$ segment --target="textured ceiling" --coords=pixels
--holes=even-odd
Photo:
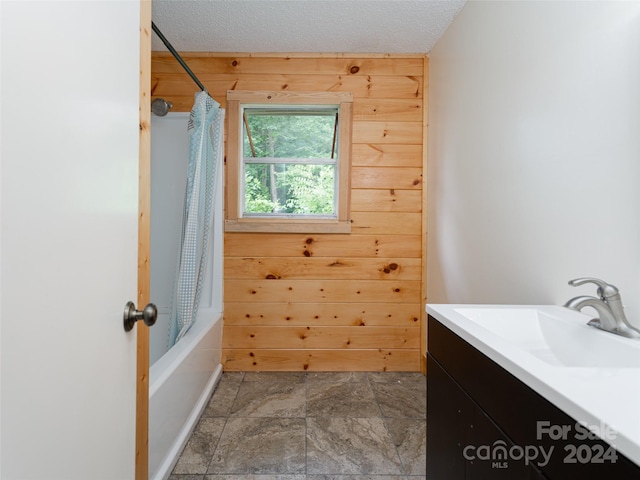
[[[154,0],[152,17],[155,24],[178,51],[241,52],[320,53],[428,53],[463,6],[466,0],[169,0]],[[167,50],[154,33],[152,48],[155,52]]]

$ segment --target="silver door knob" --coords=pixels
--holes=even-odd
[[[149,327],[155,324],[157,317],[157,308],[154,304],[150,303],[141,311],[136,310],[135,304],[130,301],[125,306],[123,318],[125,331],[128,332],[132,330],[136,321],[141,320]]]

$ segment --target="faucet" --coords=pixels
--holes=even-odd
[[[589,321],[588,325],[616,334],[629,338],[640,338],[640,330],[630,325],[625,316],[618,288],[599,279],[593,278],[579,278],[567,282],[572,286],[578,286],[587,283],[592,283],[598,286],[597,292],[598,298],[590,296],[579,296],[571,299],[563,306],[578,311],[585,307],[592,307],[597,311],[599,318],[595,318]]]

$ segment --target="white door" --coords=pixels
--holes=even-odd
[[[0,477],[4,480],[126,480],[134,478],[136,337],[137,328],[126,334],[121,323],[125,301],[136,300],[137,266],[139,50],[139,1],[108,1],[0,2],[2,55],[1,89],[1,269]]]

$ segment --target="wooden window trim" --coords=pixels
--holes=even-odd
[[[232,90],[227,92],[227,165],[225,230],[231,232],[330,233],[351,233],[350,204],[350,186],[351,146],[353,106],[353,94],[346,92],[291,92],[245,91]],[[244,104],[275,105],[291,104],[296,105],[339,105],[340,123],[339,121],[338,176],[338,195],[337,218],[325,219],[291,218],[276,217],[270,218],[242,217],[240,210],[241,203],[239,198],[242,161],[240,157],[240,142],[242,138],[242,108]]]

